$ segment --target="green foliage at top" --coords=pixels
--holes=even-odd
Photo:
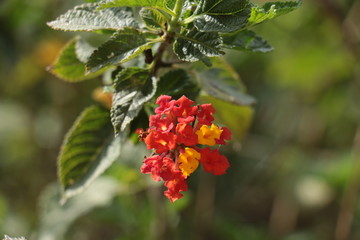
[[[87,65],[87,67],[90,72],[94,72],[99,70],[104,67],[113,64],[119,64],[128,61],[137,56],[150,47],[155,43],[151,41],[149,43],[147,40],[147,34],[139,31],[133,28],[127,28],[116,32],[111,38],[97,49],[93,53],[89,58]]]
[[[194,62],[203,59],[207,57],[214,57],[222,55],[223,53],[221,50],[222,40],[219,34],[211,32],[212,33],[201,32],[195,29],[191,30],[179,35],[177,39],[174,44],[174,51],[181,60],[189,62]]]
[[[144,8],[140,11],[140,15],[142,19],[147,26],[148,28],[155,29],[165,29],[166,25],[166,19],[164,15],[158,10],[156,9]]]
[[[148,7],[162,10],[168,13],[173,14],[175,14],[167,7],[171,6],[174,1],[160,0],[108,0],[101,4],[100,9],[118,7],[126,7],[124,6],[133,7]]]
[[[251,9],[251,14],[248,20],[247,27],[252,26],[263,22],[264,21],[269,20],[282,15],[290,12],[298,8],[302,2],[300,1],[294,2],[296,1],[290,1],[286,2],[269,2],[265,4],[261,7],[256,6]]]
[[[49,26],[55,29],[66,31],[91,31],[104,29],[119,30],[125,27],[139,27],[135,20],[132,12],[130,8],[119,8],[121,7],[98,10],[99,4],[97,3],[90,3],[81,5],[80,5],[62,15],[55,20],[48,23]]]
[[[194,18],[194,24],[196,28],[200,31],[211,32],[232,32],[240,29],[245,26],[247,22],[250,15],[251,6],[248,0],[207,0],[201,0],[196,9],[190,19]]]
[[[67,194],[65,198],[76,194],[110,165],[115,157],[106,157],[94,164],[101,149],[105,150],[111,146],[117,138],[127,138],[127,129],[148,121],[143,114],[152,108],[155,97],[164,94],[175,96],[186,95],[195,99],[200,93],[204,93],[219,101],[224,101],[235,106],[234,111],[244,106],[250,107],[256,100],[247,94],[240,78],[221,56],[225,54],[225,49],[266,53],[273,49],[268,42],[249,29],[252,26],[294,10],[299,6],[299,2],[271,2],[259,7],[247,0],[107,0],[80,5],[75,7],[48,24],[52,28],[67,31],[95,31],[99,34],[112,34],[104,43],[94,47],[78,37],[68,43],[62,51],[58,59],[51,68],[51,72],[64,80],[74,82],[86,80],[104,74],[106,89],[113,95],[111,110],[92,108],[84,113],[70,131],[59,158],[59,174],[61,183]],[[109,125],[110,119],[117,137],[112,141],[105,141],[109,134]],[[82,142],[85,138],[89,145]],[[86,129],[93,129],[89,134]],[[186,65],[190,62],[196,62],[191,65]],[[139,9],[139,13],[132,12]]]
[[[259,36],[253,31],[249,30],[244,30],[235,34],[227,35],[223,35],[223,46],[226,48],[237,50],[246,50],[254,52],[260,52],[264,53],[269,52],[273,50],[272,46],[265,40],[263,39]]]

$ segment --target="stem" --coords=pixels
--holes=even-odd
[[[170,32],[174,31],[174,27],[175,29],[178,24],[178,21],[182,12],[183,4],[183,0],[177,0],[175,5],[174,10],[175,15],[173,17],[172,15],[171,21],[169,25],[168,31]]]
[[[359,182],[360,180],[360,166],[358,161],[360,154],[360,125],[359,125],[355,134],[352,154],[353,162],[353,166],[351,175],[340,204],[340,210],[335,231],[335,240],[344,240],[349,239],[350,235],[357,204],[359,198],[360,186]]]
[[[162,57],[166,49],[169,45],[169,42],[165,40],[165,41],[161,43],[161,44],[157,50],[157,52],[154,57],[154,59],[150,66],[149,65],[149,69],[151,69],[153,77],[154,76],[155,76],[157,72],[157,71],[160,67],[164,66],[164,63],[162,61]]]
[[[185,19],[184,18],[183,24],[187,24],[192,22],[199,16],[197,15],[193,15],[189,17]]]

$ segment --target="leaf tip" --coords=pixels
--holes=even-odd
[[[48,21],[50,22],[46,22],[46,25],[52,28],[53,28],[53,22],[55,21]]]
[[[68,199],[66,195],[64,194],[63,194],[59,202],[60,206],[64,206]]]
[[[54,68],[54,66],[52,65],[50,65],[46,67],[45,70],[52,73],[52,71]]]

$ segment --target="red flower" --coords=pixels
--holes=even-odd
[[[220,136],[220,139],[215,139],[217,145],[218,144],[224,145],[227,143],[223,140],[229,140],[227,141],[231,140],[232,136],[232,135],[231,131],[227,128],[225,127],[223,127],[221,128],[222,132]]]
[[[155,127],[155,129],[164,132],[168,132],[173,129],[174,125],[174,124],[171,119],[167,118],[168,117],[163,117],[160,115],[151,115],[149,121],[149,126],[151,127]]]
[[[190,106],[195,103],[194,102],[186,97],[184,96],[182,96],[182,97],[175,101],[175,106],[173,107],[173,111],[174,115],[178,117],[178,121],[184,123],[189,123],[194,121],[195,119],[194,115],[196,114],[198,107],[196,106]]]
[[[151,131],[147,136],[145,139],[145,142],[148,149],[155,149],[156,153],[161,153],[169,151],[175,149],[176,145],[176,135],[170,132]]]
[[[187,191],[187,184],[186,180],[198,167],[199,163],[202,164],[206,172],[211,172],[216,175],[224,174],[230,165],[226,157],[220,154],[218,149],[212,150],[209,148],[200,149],[201,145],[213,146],[216,144],[226,144],[225,140],[231,140],[231,131],[225,127],[220,128],[216,125],[212,123],[214,119],[213,115],[215,111],[211,104],[204,104],[197,106],[191,106],[195,103],[187,97],[183,96],[177,100],[172,100],[171,96],[161,95],[156,102],[159,106],[155,110],[155,115],[150,116],[149,123],[149,128],[145,131],[139,128],[136,132],[139,134],[140,140],[144,141],[148,149],[154,149],[153,155],[145,159],[141,168],[141,173],[150,174],[155,181],[165,180],[165,185],[168,189],[163,194],[173,202],[184,196],[181,192]]]
[[[156,181],[160,181],[162,179],[161,178],[166,181],[172,178],[173,172],[175,168],[175,164],[172,159],[171,159],[167,157],[162,157],[159,155],[154,155],[147,158],[145,159],[142,166],[141,167],[141,172],[145,174],[151,174],[153,179]]]
[[[202,164],[206,172],[211,172],[215,175],[220,175],[225,174],[230,165],[226,157],[220,154],[218,149],[212,150],[209,148],[203,148],[205,149],[201,149],[200,154],[201,152],[201,157],[200,161]]]
[[[160,95],[155,103],[159,105],[160,106],[155,109],[155,113],[160,114],[165,113],[169,111],[173,108],[175,101],[170,99],[173,97],[165,95]]]
[[[215,113],[215,110],[211,104],[203,104],[199,106],[200,110],[196,115],[198,119],[198,124],[199,126],[203,125],[207,125],[209,126],[211,125],[213,120],[214,120],[213,113]]]
[[[183,197],[183,194],[180,193],[180,191],[187,191],[188,186],[185,180],[185,178],[181,171],[177,171],[173,173],[173,179],[166,181],[164,185],[169,189],[165,191],[164,190],[164,195],[172,202],[173,202]]]
[[[185,123],[178,123],[176,127],[177,138],[177,142],[183,144],[187,146],[192,146],[197,144],[198,142],[198,137],[194,132],[193,128],[189,125]]]

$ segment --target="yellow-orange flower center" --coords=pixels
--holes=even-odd
[[[198,165],[199,165],[200,153],[195,150],[196,149],[190,148],[185,148],[183,153],[180,154],[178,158],[179,168],[182,172],[184,175],[188,176],[197,169]]]
[[[210,127],[206,125],[202,125],[200,129],[195,132],[198,137],[198,143],[203,145],[214,146],[216,143],[215,139],[220,139],[220,136],[223,130],[219,129],[220,128],[213,124]]]

